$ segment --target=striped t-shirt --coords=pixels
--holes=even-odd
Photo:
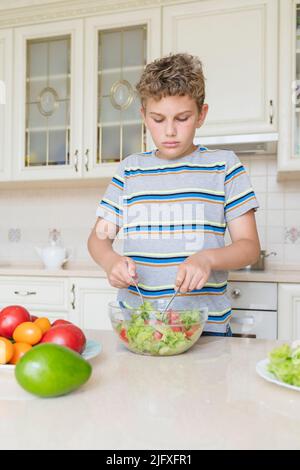
[[[176,275],[179,265],[189,256],[200,250],[213,249],[224,247],[224,238],[227,222],[242,215],[252,209],[258,209],[258,202],[245,169],[236,155],[232,151],[218,150],[211,151],[200,146],[191,154],[171,160],[157,157],[155,151],[130,155],[121,162],[98,207],[96,214],[120,227],[119,237],[123,238],[124,255],[133,259],[136,263],[139,287],[145,299],[152,301],[170,298],[174,292]],[[213,271],[203,289],[185,293],[178,293],[172,304],[173,308],[191,308],[203,305],[208,308],[209,316],[204,331],[225,332],[231,315],[231,304],[226,294],[228,271]],[[141,302],[134,284],[118,291],[118,301],[128,308],[139,306]]]

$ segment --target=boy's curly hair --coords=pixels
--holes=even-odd
[[[171,54],[155,60],[151,63],[147,64],[138,83],[135,85],[143,107],[145,108],[146,99],[150,97],[158,101],[163,97],[170,96],[181,96],[188,95],[195,100],[200,112],[205,99],[205,78],[203,73],[202,64],[200,60],[197,56],[193,56],[187,53],[179,53],[175,54]]]

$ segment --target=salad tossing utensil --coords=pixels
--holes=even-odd
[[[143,295],[142,295],[140,290],[136,281],[131,277],[131,280],[135,286],[142,302],[143,305],[145,303]]]
[[[170,305],[177,294],[180,288],[179,286],[175,291],[171,298],[164,309],[162,313],[162,318],[164,318],[164,316]]]

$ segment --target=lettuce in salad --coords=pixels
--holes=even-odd
[[[284,344],[279,347],[271,351],[268,356],[269,358],[268,370],[276,376],[280,380],[286,383],[300,387],[300,344],[292,345]]]

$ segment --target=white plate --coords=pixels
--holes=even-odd
[[[293,390],[300,391],[300,387],[291,385],[281,381],[277,379],[275,375],[268,371],[267,367],[269,363],[269,359],[263,359],[256,364],[256,372],[263,378],[268,381],[276,384],[280,386],[288,388]]]
[[[92,340],[87,340],[85,349],[84,350],[81,354],[82,357],[87,360],[97,356],[102,351],[102,347],[100,343],[96,341]],[[15,368],[15,364],[6,364],[4,365],[0,365],[0,369],[3,370],[10,370]]]

